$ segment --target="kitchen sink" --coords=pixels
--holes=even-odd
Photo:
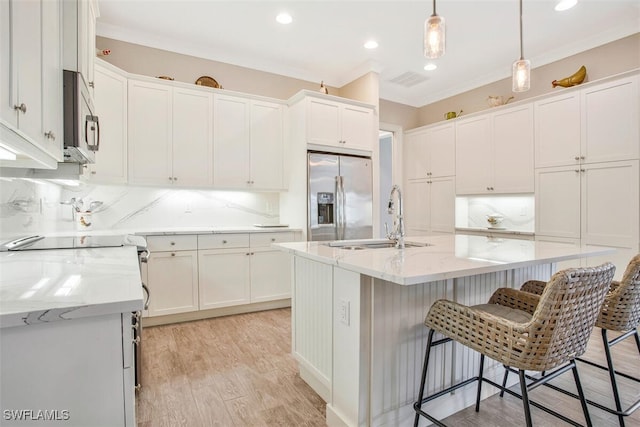
[[[369,239],[365,240],[356,240],[336,241],[328,242],[327,245],[331,247],[335,247],[340,249],[351,250],[377,249],[390,248],[395,248],[396,243],[387,239]],[[405,248],[421,247],[432,246],[428,243],[410,242],[405,242]]]

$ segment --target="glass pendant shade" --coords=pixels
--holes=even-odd
[[[445,19],[433,13],[425,22],[424,35],[424,55],[426,58],[435,59],[440,57],[445,54]]]
[[[521,58],[513,63],[512,70],[512,92],[522,92],[526,91],[530,89],[530,61]]]

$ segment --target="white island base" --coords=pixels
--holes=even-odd
[[[569,245],[506,239],[497,242],[474,236],[441,236],[411,240],[431,241],[434,246],[406,249],[377,249],[354,251],[332,248],[317,242],[281,244],[280,248],[294,254],[293,270],[294,290],[292,305],[293,353],[299,363],[300,375],[326,402],[326,418],[328,426],[413,426],[414,415],[413,404],[417,399],[428,331],[423,322],[429,307],[438,299],[446,298],[467,305],[486,303],[493,292],[500,287],[519,288],[524,281],[532,279],[548,280],[554,271],[556,261],[610,253],[606,248],[577,249]],[[455,342],[432,348],[426,393],[430,394],[477,375],[480,355]],[[477,383],[424,405],[435,417],[443,418],[474,404]],[[499,364],[487,358],[485,365],[485,377],[501,382],[504,370]],[[483,387],[483,399],[498,391],[492,387]]]

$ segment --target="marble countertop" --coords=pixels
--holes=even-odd
[[[203,234],[245,233],[267,233],[291,231],[295,232],[303,230],[298,228],[269,226],[265,227],[259,227],[254,225],[240,226],[214,226],[194,226],[172,227],[156,227],[145,229],[138,228],[134,229],[128,229],[124,228],[118,229],[108,229],[104,230],[96,229],[90,229],[74,231],[31,233],[32,234],[39,234],[48,237],[73,236],[94,236],[133,234],[146,236],[155,235]],[[26,237],[25,233],[18,235],[8,235],[0,238],[0,242],[6,242],[21,237]]]
[[[616,250],[605,247],[580,247],[567,243],[538,241],[457,234],[453,235],[422,237],[407,237],[406,242],[428,243],[429,246],[408,248],[401,250],[394,248],[354,250],[331,247],[324,242],[297,242],[272,244],[272,246],[296,255],[402,285],[408,285],[475,275],[573,259],[589,256],[612,254]]]
[[[38,250],[0,253],[0,324],[2,328],[101,315],[137,311],[143,308],[143,296],[137,251],[133,245],[113,248]]]

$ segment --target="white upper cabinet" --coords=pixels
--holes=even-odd
[[[480,194],[489,192],[492,181],[492,166],[491,121],[489,115],[461,119],[456,124],[456,194]]]
[[[355,106],[353,105],[345,104],[340,106],[340,110],[341,140],[338,144],[348,148],[352,148],[366,150],[372,150],[374,141],[377,141],[374,136],[374,115],[372,109]]]
[[[214,112],[214,186],[221,188],[280,190],[284,188],[283,176],[284,140],[284,111],[283,104],[235,96],[216,94]]]
[[[8,0],[0,2],[0,137],[5,147],[17,154],[17,160],[2,161],[2,166],[15,167],[55,168],[58,161],[62,161],[62,107],[61,30],[61,11],[59,2],[42,0],[28,1]]]
[[[315,95],[305,96],[304,100],[306,111],[305,121],[306,131],[306,143],[337,148],[371,151],[376,140],[375,133],[375,119],[373,107],[342,102]]]
[[[534,164],[533,109],[531,105],[524,105],[493,113],[493,180],[492,191],[504,193],[532,193],[534,189]]]
[[[175,87],[173,91],[172,126],[172,169],[173,183],[180,186],[198,187],[211,186],[213,181],[212,164],[213,116],[213,94],[206,92]]]
[[[639,77],[636,75],[595,85],[590,85],[580,90],[575,89],[557,96],[535,102],[535,139],[536,167],[547,167],[615,161],[640,158],[640,125],[638,119],[640,115],[640,95],[638,87]]]
[[[285,165],[284,160],[284,105],[271,102],[252,100],[251,105],[251,140],[250,151],[251,179],[253,188],[268,189],[285,189],[284,178]]]
[[[96,21],[99,15],[98,5],[96,0],[63,0],[64,26],[64,51],[63,59],[64,69],[79,72],[82,76],[89,90],[90,96],[93,97],[94,79],[94,61],[96,54]]]
[[[63,109],[60,107],[63,103],[62,56],[62,4],[57,1],[43,0],[42,5],[42,97],[43,103],[42,114],[43,148],[56,159],[62,159],[63,141]]]
[[[12,0],[8,2],[10,17],[10,23],[8,28],[11,32],[7,35],[11,44],[9,48],[10,61],[9,90],[3,93],[10,96],[4,103],[3,118],[22,132],[32,137],[38,142],[43,141],[42,128],[42,29],[41,25],[42,5],[41,1],[26,1]]]
[[[577,90],[560,95],[534,102],[535,128],[535,167],[550,167],[575,164],[579,163],[580,157],[581,132],[580,127],[580,94]]]
[[[453,123],[446,123],[418,131],[405,134],[404,145],[404,171],[405,179],[419,179],[455,175],[455,129]]]
[[[534,189],[534,152],[533,129],[533,109],[531,105],[522,105],[457,121],[456,127],[456,194],[489,194],[532,193]]]
[[[185,187],[203,187],[212,185],[211,158],[212,146],[213,94],[195,89],[184,89],[160,83],[131,79],[128,83],[128,136],[129,184],[175,185]]]
[[[94,93],[96,113],[100,119],[101,126],[101,140],[100,149],[95,154],[95,163],[87,165],[87,170],[85,178],[92,182],[122,184],[127,182],[127,102],[128,84],[126,76],[115,67],[101,61],[95,65],[95,89]]]
[[[250,170],[250,137],[251,133],[250,124],[250,99],[216,94],[214,98],[214,152],[213,156],[214,168],[214,182],[219,186],[234,188],[246,188],[251,185]]]
[[[168,185],[173,182],[172,165],[172,91],[170,86],[129,79],[128,85],[128,169],[129,183],[134,184],[161,184]]]
[[[339,146],[341,145],[342,137],[340,125],[340,106],[338,103],[323,99],[310,98],[307,102],[308,117],[307,130],[307,142],[313,144]]]
[[[587,87],[582,90],[582,155],[585,163],[590,163],[640,158],[640,110],[639,75]]]
[[[427,178],[427,174],[429,168],[427,164],[428,158],[428,153],[426,137],[426,130],[422,130],[415,132],[407,133],[404,135],[403,146],[403,172],[405,180],[410,180]]]

